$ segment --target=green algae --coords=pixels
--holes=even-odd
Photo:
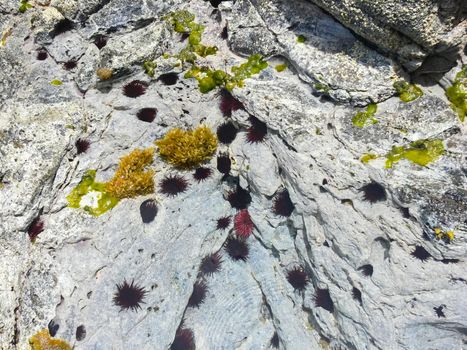
[[[157,67],[156,63],[152,61],[146,61],[143,63],[143,67],[144,69],[146,74],[152,78],[155,76],[155,70]]]
[[[287,64],[279,64],[275,66],[275,68],[277,72],[281,72],[285,71],[288,67]]]
[[[423,139],[412,142],[407,146],[393,146],[390,152],[385,155],[386,159],[386,168],[392,168],[394,164],[402,159],[406,159],[418,165],[425,166],[434,161],[444,154],[445,149],[442,140],[438,139]]]
[[[59,86],[63,84],[62,81],[58,80],[59,79],[55,79],[51,81],[50,84],[55,86]]]
[[[319,82],[318,82],[313,85],[316,90],[324,93],[328,93],[330,91],[330,87],[326,84]]]
[[[188,42],[186,47],[177,54],[169,57],[177,58],[183,64],[191,64],[184,76],[187,79],[192,78],[198,80],[198,87],[201,93],[207,93],[218,87],[223,87],[230,91],[236,87],[243,87],[245,79],[249,78],[253,75],[268,67],[268,63],[263,60],[261,55],[257,54],[250,56],[246,62],[238,66],[232,66],[230,74],[226,71],[204,67],[200,67],[196,64],[198,56],[203,58],[217,53],[218,49],[216,46],[207,46],[202,43],[202,37],[205,27],[195,22],[195,16],[186,10],[182,10],[171,13],[164,18],[168,23],[172,25],[174,31],[179,33],[188,34]]]
[[[423,96],[423,92],[420,87],[414,84],[411,84],[405,81],[397,81],[393,85],[401,101],[406,102],[410,102],[415,100],[422,96]]]
[[[452,86],[446,89],[446,95],[449,100],[451,104],[452,109],[457,113],[461,122],[464,122],[465,118],[467,114],[467,65],[464,65],[459,73],[456,74],[455,80]]]
[[[376,113],[377,109],[377,105],[374,103],[368,105],[366,111],[361,111],[356,114],[352,119],[352,121],[353,125],[361,128],[378,123],[378,120],[374,118],[374,114]]]
[[[21,0],[20,3],[20,5],[18,9],[18,12],[22,13],[26,12],[26,10],[33,7],[30,3],[29,5],[29,0]]]
[[[88,170],[82,178],[79,184],[72,190],[70,194],[66,197],[71,208],[80,208],[81,199],[90,192],[100,192],[96,207],[86,206],[83,209],[94,216],[98,216],[113,208],[118,204],[119,200],[107,193],[105,189],[106,183],[95,182],[96,170]]]
[[[300,36],[297,36],[297,42],[300,43],[305,43],[307,39],[306,38],[306,37],[302,35],[298,35]]]
[[[360,158],[361,163],[367,164],[370,160],[373,160],[379,158],[378,155],[369,153],[365,154]]]

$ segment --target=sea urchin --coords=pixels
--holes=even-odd
[[[287,217],[291,215],[295,207],[290,198],[289,193],[286,188],[276,195],[273,206],[273,212],[277,215]]]
[[[249,120],[251,125],[247,130],[247,141],[250,143],[257,143],[262,142],[267,134],[267,126],[266,124],[255,117],[254,116],[250,116]]]
[[[31,242],[34,242],[37,237],[44,229],[44,222],[41,220],[40,215],[33,220],[28,228],[28,234]]]
[[[217,156],[217,167],[218,171],[224,174],[229,174],[231,169],[231,161],[229,156],[225,154],[224,154]]]
[[[243,240],[238,239],[230,237],[231,238],[228,238],[225,244],[226,251],[233,260],[241,260],[246,261],[248,257],[249,251],[249,249],[247,243]]]
[[[140,213],[143,223],[151,223],[157,215],[158,209],[155,201],[151,199],[148,199],[143,202],[140,206]]]
[[[386,193],[384,187],[380,184],[376,182],[372,182],[360,188],[359,191],[363,191],[364,192],[363,196],[365,200],[371,203],[375,203],[379,201],[385,201],[387,198]]]
[[[230,122],[228,122],[221,124],[217,129],[217,134],[218,140],[222,143],[227,145],[231,143],[236,137],[238,131],[236,127]]]
[[[113,301],[115,305],[120,307],[121,311],[130,309],[136,311],[141,308],[140,304],[144,303],[143,300],[147,292],[144,288],[138,286],[132,281],[130,285],[125,280],[121,285],[117,284],[117,291],[114,295]]]
[[[174,196],[180,193],[182,193],[186,191],[188,187],[188,181],[184,178],[180,176],[176,175],[167,175],[162,181],[160,186],[161,188],[161,193],[171,196]]]
[[[204,301],[206,297],[207,291],[208,289],[206,283],[203,281],[198,281],[194,284],[192,293],[188,301],[188,306],[191,307],[199,307]]]
[[[212,175],[213,172],[212,169],[204,167],[200,167],[196,169],[193,175],[194,179],[200,182],[208,178]]]
[[[234,228],[236,233],[239,238],[248,238],[251,234],[253,232],[254,224],[249,213],[247,209],[242,209],[235,215],[234,222]]]
[[[124,85],[123,90],[124,95],[131,98],[135,98],[140,96],[144,94],[145,93],[148,86],[146,82],[138,80],[134,80]]]
[[[155,108],[143,108],[139,110],[136,116],[141,121],[149,123],[153,122],[157,114],[158,110]]]
[[[252,199],[250,193],[239,185],[238,185],[235,191],[232,191],[228,193],[227,199],[233,208],[240,210],[242,209],[246,209],[251,202]]]
[[[309,281],[309,277],[305,271],[302,267],[298,266],[287,272],[287,279],[290,284],[294,287],[294,289],[301,291],[305,289],[306,286]]]
[[[174,85],[177,83],[178,79],[179,78],[177,73],[176,73],[170,72],[172,73],[166,73],[159,76],[158,79],[159,80],[165,85],[172,86],[170,85]]]
[[[200,266],[200,273],[204,275],[211,275],[219,271],[221,267],[222,261],[222,260],[221,256],[219,252],[217,252],[203,258],[203,259]]]
[[[107,45],[108,37],[104,35],[97,35],[94,40],[94,44],[98,47],[99,51],[101,49]]]
[[[233,111],[239,110],[244,108],[243,104],[233,97],[230,92],[226,90],[222,90],[221,95],[220,109],[222,113],[225,117],[231,117]]]
[[[230,224],[231,220],[231,217],[229,216],[225,216],[227,217],[222,217],[217,220],[217,224],[216,228],[219,230],[224,230],[228,228]]]
[[[84,139],[78,139],[75,144],[77,150],[77,154],[81,154],[86,152],[89,149],[90,145],[89,141]]]
[[[176,333],[173,343],[171,345],[170,349],[173,350],[195,350],[195,344],[194,335],[191,329],[179,328]]]

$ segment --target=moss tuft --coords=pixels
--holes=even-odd
[[[127,198],[132,198],[141,195],[145,195],[154,192],[154,171],[145,169],[153,162],[154,151],[153,147],[144,150],[136,149],[129,154],[121,158],[118,168],[112,180],[106,184],[105,189],[108,193],[118,199]]]
[[[31,350],[71,350],[72,348],[68,343],[63,340],[59,339],[53,339],[50,335],[48,329],[44,329],[33,335],[29,340],[29,345],[31,346]]]
[[[207,126],[200,126],[195,129],[186,131],[176,128],[169,131],[164,138],[155,142],[159,149],[159,153],[162,158],[174,166],[181,168],[193,168],[212,158],[217,148],[218,142],[216,136]]]

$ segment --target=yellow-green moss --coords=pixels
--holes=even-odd
[[[394,146],[386,155],[386,168],[392,168],[393,164],[404,158],[416,164],[424,166],[438,159],[442,155],[444,154],[444,146],[442,140],[436,139],[421,139],[423,140],[418,140],[411,143],[407,146]]]
[[[286,65],[288,64],[279,64],[275,66],[276,71],[278,72],[282,72],[286,70],[288,66]]]
[[[50,84],[55,86],[59,86],[63,84],[62,81],[58,80],[59,79],[55,79],[51,81]]]
[[[217,139],[214,133],[206,126],[199,126],[197,129],[187,131],[176,128],[169,131],[164,138],[155,142],[159,149],[159,154],[164,160],[177,167],[184,168],[190,168],[195,167],[204,162],[212,158],[217,148]]]
[[[155,70],[157,67],[156,63],[148,60],[143,63],[143,67],[145,71],[145,72],[148,76],[153,77],[155,76]]]
[[[465,118],[467,114],[467,65],[464,65],[461,71],[457,74],[453,85],[446,90],[446,95],[450,102],[453,109],[458,115],[461,122],[464,122]]]
[[[136,149],[129,154],[120,159],[119,166],[115,173],[113,179],[106,184],[105,189],[111,196],[119,199],[128,198],[132,198],[137,196],[149,194],[154,192],[154,171],[145,169],[153,162],[154,148],[143,149]]]
[[[297,42],[299,43],[303,43],[307,41],[305,40],[307,40],[305,36],[301,35],[297,36]]]
[[[32,8],[33,7],[30,3],[29,5],[29,0],[22,0],[20,1],[20,5],[18,9],[18,10],[20,13],[24,13],[28,8]]]
[[[409,84],[408,82],[404,81],[399,81],[394,83],[394,87],[400,99],[404,102],[410,102],[415,100],[422,96],[423,96],[423,92],[420,87],[414,84]]]
[[[377,110],[377,105],[373,103],[368,105],[366,111],[361,111],[356,114],[352,119],[352,121],[353,125],[362,128],[366,126],[378,123],[378,120],[377,120],[373,117]]]
[[[316,90],[321,92],[328,93],[330,91],[330,87],[326,84],[319,82],[318,82],[313,85]]]
[[[29,344],[32,350],[72,350],[72,348],[66,341],[59,339],[55,339],[50,336],[48,329],[44,329],[29,338]]]
[[[371,160],[377,159],[378,157],[377,155],[369,153],[365,154],[360,158],[360,160],[361,162],[365,164],[369,162]]]
[[[98,197],[97,206],[93,207],[89,206],[84,206],[83,209],[92,215],[97,216],[101,215],[114,207],[118,204],[119,200],[107,192],[105,188],[106,184],[95,181],[96,174],[96,170],[88,170],[85,174],[80,182],[67,197],[69,207],[76,208],[80,208],[82,198],[90,192],[99,192]]]

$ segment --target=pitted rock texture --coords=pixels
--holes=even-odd
[[[0,206],[0,350],[27,349],[29,337],[47,326],[76,349],[170,349],[179,328],[192,329],[197,349],[288,349],[462,349],[466,343],[467,254],[466,131],[447,101],[443,91],[460,67],[448,72],[441,85],[422,86],[424,96],[407,104],[394,95],[392,82],[407,75],[398,63],[372,49],[311,2],[272,0],[222,2],[216,9],[207,1],[143,1],[138,5],[121,0],[65,1],[31,1],[34,7],[19,15],[16,2],[1,3],[0,31],[12,30],[0,49]],[[213,169],[213,175],[200,183],[193,178],[194,170],[176,170],[157,156],[151,168],[155,170],[156,193],[123,201],[99,218],[69,207],[66,198],[88,169],[96,169],[98,182],[111,180],[120,159],[134,149],[151,147],[172,128],[192,128],[202,123],[215,130],[228,119],[240,130],[231,145],[220,145],[214,158],[204,166]],[[269,67],[231,92],[244,105],[226,118],[219,108],[223,95],[218,89],[202,95],[194,79],[184,79],[185,68],[163,53],[175,54],[186,45],[181,34],[174,33],[162,18],[176,9],[188,9],[205,28],[202,42],[219,48],[218,54],[198,59],[200,65],[223,70],[244,62],[244,54],[260,52],[267,55]],[[247,208],[254,225],[253,234],[246,239],[248,254],[244,261],[232,259],[224,244],[235,235],[232,221],[226,230],[217,229],[217,219],[238,213],[226,199],[240,185],[253,198]],[[387,170],[383,156],[366,164],[359,160],[364,153],[384,155],[394,146],[402,146],[421,139],[441,139],[446,150],[440,158],[424,167],[403,159]],[[134,282],[146,292],[138,310],[123,310],[112,301],[122,282]],[[182,175],[190,184],[186,191],[173,197],[160,193],[160,184],[165,175]],[[377,123],[360,129],[352,124],[352,117],[370,101],[378,102]],[[264,143],[246,142],[252,115],[267,124],[268,130]],[[274,213],[274,201],[286,188],[295,207],[289,218]],[[136,78],[149,84],[145,94],[135,99],[123,95],[122,87]],[[220,270],[208,276],[200,273],[202,259],[217,251],[221,259]],[[376,182],[384,187],[385,198],[373,203],[366,201],[363,186]],[[300,267],[309,277],[303,290],[293,289],[287,272]],[[204,282],[208,288],[203,302],[197,307],[187,305],[196,282]],[[157,203],[155,220],[144,224],[139,206],[148,199]],[[227,153],[233,164],[228,177],[216,170],[216,156]],[[44,229],[32,243],[27,231],[37,217],[44,223]],[[136,117],[141,108],[157,108],[154,122],[145,122]],[[451,244],[435,238],[435,228],[456,232]],[[73,23],[70,29],[57,35],[54,28],[65,16]],[[166,86],[159,77],[167,72],[180,74],[177,83]],[[153,79],[147,75],[142,66],[146,59],[158,63]],[[98,68],[112,68],[114,75],[104,82],[95,75]],[[100,49],[94,43],[97,35],[108,36],[107,45]],[[78,155],[76,141],[89,141],[89,149]],[[66,70],[63,63],[77,60],[77,68]],[[38,49],[47,52],[46,60],[37,60]],[[274,67],[286,63],[289,68],[279,73]],[[308,38],[303,44],[296,41],[297,34]],[[228,41],[222,38],[226,26]],[[60,79],[61,85],[49,84]]]

